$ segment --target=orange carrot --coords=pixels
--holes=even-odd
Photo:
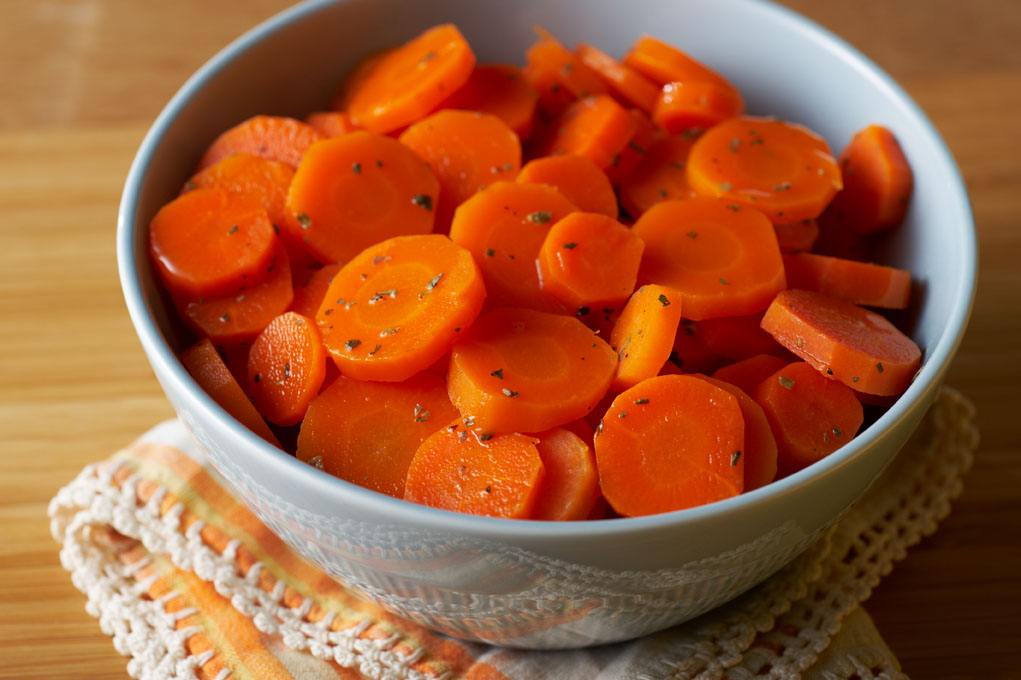
[[[294,177],[287,199],[288,210],[295,216],[297,222],[282,225],[323,263],[346,262],[366,248],[386,238],[399,235],[429,233],[433,228],[435,203],[439,193],[439,183],[424,162],[412,151],[394,139],[369,132],[357,131],[318,143],[312,147]]]
[[[594,438],[594,429],[584,418],[569,422],[561,426],[563,429],[573,433],[583,441],[591,446]],[[610,404],[607,401],[607,406]],[[589,414],[596,410],[594,409]]]
[[[554,134],[549,146],[549,155],[572,154],[588,157],[602,170],[610,168],[615,161],[620,162],[619,156],[631,140],[638,129],[638,122],[608,94],[583,98],[570,105],[558,120]]]
[[[617,352],[618,361],[611,389],[622,392],[646,379],[657,375],[670,357],[683,309],[682,296],[677,290],[652,284],[643,286],[633,293],[613,328],[610,338],[611,347]]]
[[[329,103],[329,109],[338,112],[346,112],[350,105],[353,95],[361,90],[373,75],[380,64],[386,56],[398,48],[389,47],[370,54],[360,60],[347,74],[332,93]]]
[[[661,133],[643,111],[635,108],[628,112],[636,126],[635,131],[628,142],[617,155],[613,157],[611,165],[604,170],[613,185],[618,186],[632,174],[644,158],[647,149]]]
[[[280,447],[280,443],[271,431],[234,378],[208,338],[204,338],[183,352],[180,358],[182,363],[201,388],[221,407],[248,429],[275,446]]]
[[[670,358],[684,373],[710,373],[725,362],[724,358],[708,350],[701,339],[700,322],[682,318],[678,328]]]
[[[602,493],[614,510],[625,516],[640,516],[689,508],[738,495],[743,489],[744,467],[744,421],[737,398],[725,390],[693,376],[670,375],[651,378],[620,394],[605,415],[594,442]]]
[[[752,395],[759,384],[789,363],[783,359],[771,354],[760,354],[752,357],[723,366],[712,373],[712,377],[734,385],[747,394]]]
[[[307,148],[314,143],[324,138],[319,131],[307,124],[293,118],[260,115],[248,119],[224,132],[208,147],[199,163],[198,170],[202,170],[235,153],[250,153],[270,160],[282,162],[294,168],[298,167]]]
[[[742,114],[744,110],[744,102],[739,92],[728,84],[716,81],[685,81],[666,83],[657,97],[652,112],[652,120],[670,134],[678,134],[690,129],[707,129],[720,122]]]
[[[693,189],[703,195],[719,197],[736,204],[759,209],[775,224],[817,218],[842,185],[840,171],[825,140],[805,127],[772,119],[739,116],[718,124],[701,136],[692,147],[687,166],[688,179]]]
[[[721,75],[680,50],[653,37],[646,35],[639,38],[624,57],[623,63],[642,74],[657,85],[662,86],[672,82],[718,82],[730,85]]]
[[[545,474],[532,515],[533,519],[558,521],[585,520],[592,509],[599,495],[598,478],[594,453],[587,442],[566,428],[558,428],[538,435],[539,442],[536,446],[545,470]]]
[[[776,342],[772,336],[760,327],[762,313],[745,316],[723,317],[699,321],[699,339],[707,350],[730,359],[741,360],[760,354],[787,354],[785,349]]]
[[[811,219],[796,221],[774,225],[779,246],[782,253],[795,253],[811,250],[819,236],[820,231],[817,220]]]
[[[623,304],[617,304],[610,307],[604,307],[588,308],[587,313],[585,308],[579,308],[574,311],[576,317],[603,339],[608,341],[613,327],[617,321],[623,308]]]
[[[337,111],[327,111],[325,112],[316,112],[309,114],[306,118],[306,123],[320,132],[323,136],[328,138],[340,136],[361,129],[353,123],[349,115],[343,112]]]
[[[318,394],[325,375],[326,358],[320,332],[311,319],[294,312],[288,312],[272,320],[251,345],[248,362],[248,386],[257,410],[269,421],[282,426],[293,425],[301,421],[309,404]]]
[[[636,219],[655,204],[665,200],[690,198],[696,195],[687,182],[686,163],[694,138],[687,136],[674,136],[652,141],[639,165],[620,185],[621,206],[630,215]]]
[[[894,309],[906,309],[909,303],[911,288],[911,275],[909,271],[873,264],[809,253],[800,253],[783,256],[789,288],[810,290],[858,305]]]
[[[779,343],[826,375],[858,391],[883,396],[900,394],[909,386],[921,362],[921,353],[917,345],[882,316],[858,306],[817,293],[799,290],[786,290],[778,294],[763,317],[762,327],[776,338]]]
[[[617,200],[610,182],[605,173],[591,160],[583,156],[566,154],[535,159],[526,164],[518,174],[516,181],[520,183],[530,183],[547,184],[556,188],[581,211],[599,213],[615,219],[618,215]]]
[[[655,84],[633,69],[619,62],[611,56],[592,46],[584,43],[580,43],[575,46],[574,53],[583,64],[595,71],[612,92],[626,104],[640,108],[647,113],[651,113],[655,101],[659,94],[659,89]]]
[[[853,231],[860,234],[876,232],[899,225],[904,219],[912,191],[913,177],[911,168],[893,133],[883,126],[873,125],[858,132],[840,155],[839,163],[844,177],[844,189],[834,198],[830,209],[839,214],[843,222]]]
[[[446,108],[478,111],[498,117],[523,140],[527,139],[531,134],[538,98],[538,93],[525,78],[520,68],[506,64],[486,64],[475,67],[466,83],[443,102],[442,107]]]
[[[685,318],[696,320],[725,316],[738,316],[756,313],[766,308],[774,295],[785,287],[783,264],[772,225],[759,211],[717,199],[694,198],[668,201],[654,205],[635,223],[634,230],[646,243],[639,280],[670,286],[681,293]]]
[[[582,417],[597,404],[610,385],[616,363],[615,354],[607,344],[574,318],[523,309],[498,309],[481,316],[466,336],[453,345],[447,383],[451,400],[461,413],[470,418],[485,432],[541,432]]]
[[[238,383],[239,387],[250,397],[248,390],[248,378],[247,371],[249,348],[248,344],[228,347],[218,347],[217,350],[231,374]]]
[[[599,76],[568,50],[546,31],[538,29],[541,39],[527,50],[526,59],[525,76],[539,94],[539,105],[548,115],[558,115],[574,100],[604,93],[606,88]]]
[[[305,269],[299,270],[292,268],[292,283],[294,291],[294,296],[290,310],[307,317],[314,318],[325,297],[326,293],[333,278],[340,271],[341,265],[337,264],[331,264],[315,270]]]
[[[363,487],[398,498],[403,498],[408,469],[419,446],[430,436],[459,415],[448,399],[445,384],[438,376],[422,373],[400,383],[363,382],[342,376],[313,400],[302,423],[297,443],[297,457],[306,463],[318,458],[327,473]]]

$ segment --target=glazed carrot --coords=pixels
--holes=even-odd
[[[442,107],[480,112],[493,115],[499,118],[518,135],[519,139],[524,140],[530,136],[537,106],[538,94],[525,78],[520,68],[506,64],[487,64],[476,66],[465,84],[442,103]]]
[[[796,362],[785,367],[761,383],[754,392],[754,399],[761,406],[772,429],[778,449],[778,466],[780,476],[789,475],[825,457],[854,438],[863,421],[863,411],[852,390],[839,382],[828,379],[811,365],[804,362]]]
[[[670,134],[677,134],[693,128],[707,129],[720,122],[744,113],[744,102],[739,92],[728,84],[717,81],[685,81],[667,83],[656,98],[652,112],[652,120]]]
[[[462,414],[470,418],[485,432],[541,432],[582,417],[597,404],[610,385],[617,357],[607,344],[574,318],[529,310],[505,308],[486,313],[479,318],[467,335],[453,346],[447,382],[451,400]]]
[[[734,385],[749,395],[753,395],[756,388],[761,382],[775,373],[790,363],[772,354],[760,354],[722,367],[712,373],[712,377]]]
[[[350,105],[353,95],[362,89],[386,56],[398,48],[389,47],[370,54],[362,59],[348,72],[335,89],[330,98],[329,109],[338,112],[346,112]]]
[[[648,147],[641,162],[635,169],[620,185],[621,207],[630,215],[636,219],[655,204],[666,200],[690,198],[696,196],[687,181],[686,168],[687,158],[695,138],[688,136],[673,136],[653,141]]]
[[[738,495],[743,489],[744,467],[744,421],[737,398],[725,390],[693,376],[669,375],[650,378],[620,394],[605,415],[595,439],[595,449],[602,493],[613,509],[624,516],[640,516],[689,508]]]
[[[447,395],[445,384],[438,376],[422,373],[400,383],[363,382],[342,376],[313,400],[302,423],[297,442],[297,457],[306,463],[318,458],[327,473],[363,487],[398,498],[403,498],[408,470],[415,453],[424,440],[458,416]]]
[[[255,199],[219,188],[190,191],[165,204],[150,222],[149,252],[163,285],[173,294],[189,296],[218,295],[243,283],[246,278],[257,276],[268,264],[273,255],[277,240],[265,208]]]
[[[249,352],[248,367],[248,386],[257,410],[269,421],[282,426],[293,425],[301,421],[309,404],[318,394],[324,378],[326,358],[320,333],[313,320],[294,312],[288,312],[272,320],[255,340]]]
[[[779,343],[826,375],[858,391],[881,396],[898,395],[909,386],[921,362],[921,353],[917,345],[882,316],[860,307],[814,292],[798,290],[785,290],[776,296],[763,317],[762,328],[771,333]]]
[[[436,215],[436,231],[444,233],[448,231],[455,209],[484,185],[503,180],[513,180],[521,166],[521,149],[518,137],[499,117],[483,113],[444,109],[413,124],[400,135],[399,141],[414,151],[429,165],[439,181],[440,192]]]
[[[401,381],[426,368],[444,354],[461,331],[467,329],[480,311],[485,295],[482,277],[470,253],[441,235],[427,235],[394,237],[368,248],[346,264],[335,276],[316,315],[316,320],[323,332],[324,344],[343,373],[358,380]]]
[[[525,306],[547,311],[558,311],[561,307],[553,297],[542,291],[535,263],[546,234],[552,225],[577,208],[554,188],[546,185],[497,182],[478,192],[458,208],[451,226],[450,239],[471,253],[483,274],[490,304],[497,306]]]
[[[596,213],[576,212],[566,216],[549,229],[538,255],[538,264],[542,287],[570,309],[593,308],[600,309],[620,303],[627,299],[635,287],[644,244],[635,233],[612,218]]]
[[[307,148],[312,144],[324,138],[319,131],[307,124],[295,119],[286,117],[259,115],[246,120],[224,132],[208,147],[198,165],[198,170],[202,170],[235,153],[250,153],[270,160],[282,162],[294,168],[298,167]]]
[[[287,208],[295,216],[297,225],[289,222],[283,226],[323,263],[346,262],[366,248],[392,236],[427,233],[433,230],[435,204],[439,193],[439,184],[425,163],[412,151],[394,139],[369,132],[357,131],[313,145],[295,175],[287,199]]]
[[[545,473],[532,515],[532,519],[558,521],[585,520],[592,509],[599,495],[598,478],[594,453],[589,444],[574,433],[564,428],[558,428],[538,435],[537,449],[543,464]]]
[[[299,270],[292,267],[292,283],[294,295],[290,310],[307,317],[314,318],[325,297],[326,293],[333,278],[340,271],[341,265],[337,264],[323,266],[318,269],[303,269]]]
[[[650,114],[659,93],[659,87],[635,70],[623,64],[604,52],[588,44],[580,43],[574,47],[574,53],[582,63],[595,71],[611,91],[627,105],[637,107]]]
[[[766,308],[776,293],[785,288],[783,265],[772,225],[760,211],[709,197],[666,201],[655,205],[643,214],[634,225],[634,230],[646,243],[639,280],[675,287],[681,294],[685,317],[695,320],[753,314]]]
[[[677,331],[670,360],[678,366],[683,373],[710,373],[727,361],[723,357],[708,350],[701,339],[701,322],[696,322],[689,319],[682,318]]]
[[[811,250],[819,236],[820,231],[817,220],[810,219],[773,225],[777,235],[778,244],[782,253],[797,253]]]
[[[619,357],[611,390],[623,391],[646,379],[657,375],[670,357],[683,309],[682,296],[679,292],[668,287],[650,284],[641,287],[633,294],[625,306],[610,335],[610,344]]]
[[[384,133],[399,129],[419,119],[434,110],[450,95],[466,83],[475,64],[475,57],[468,43],[453,24],[443,24],[428,30],[401,46],[389,51],[370,63],[364,65],[361,73],[350,81],[345,92],[339,99],[354,122],[367,130]]]
[[[737,204],[760,209],[774,224],[818,217],[842,185],[840,170],[824,139],[803,126],[768,118],[738,117],[718,124],[701,136],[692,147],[687,166],[688,180],[694,190],[703,195],[719,197]]]
[[[856,233],[872,233],[899,225],[904,219],[912,191],[913,177],[911,168],[893,133],[883,126],[872,125],[858,132],[840,155],[839,163],[844,177],[844,189],[834,198],[830,209],[839,214],[846,225]]]
[[[437,431],[422,443],[409,466],[404,498],[412,502],[462,513],[495,517],[525,519],[532,516],[545,471],[533,437],[520,434],[488,435],[466,426],[460,418]]]
[[[227,367],[208,338],[204,338],[183,352],[180,358],[182,363],[201,388],[221,407],[248,429],[275,446],[280,447],[280,443],[263,420]]]
[[[751,315],[713,318],[699,322],[699,340],[708,351],[733,360],[741,360],[760,354],[786,354],[786,350],[776,342],[772,336],[760,327],[762,313]]]
[[[530,183],[547,184],[554,187],[581,211],[599,213],[615,219],[618,215],[617,200],[612,185],[604,172],[587,157],[569,154],[538,158],[527,163],[519,172],[516,181],[520,183]]]
[[[549,155],[564,154],[573,154],[587,157],[604,171],[613,165],[614,161],[620,162],[619,156],[631,140],[638,128],[636,120],[609,95],[588,96],[570,105],[557,121],[556,128],[548,149]]]
[[[548,115],[559,115],[567,105],[575,100],[604,93],[607,89],[598,75],[548,33],[542,29],[536,29],[541,38],[526,51],[526,59],[525,76],[539,94],[539,105]]]
[[[328,111],[324,112],[313,112],[306,117],[306,123],[317,130],[325,137],[336,137],[360,129],[358,126],[353,123],[349,115],[340,111]]]
[[[810,290],[858,305],[894,309],[906,309],[909,303],[911,288],[911,275],[909,271],[873,264],[809,253],[800,253],[783,256],[789,288]]]
[[[646,35],[637,39],[622,61],[625,65],[639,72],[658,86],[662,86],[672,82],[719,82],[730,85],[721,75],[680,50],[653,37]]]
[[[642,161],[648,148],[661,132],[654,125],[647,115],[639,109],[633,108],[628,112],[636,126],[635,131],[631,138],[618,154],[613,157],[611,165],[604,170],[613,185],[619,185],[630,176]]]

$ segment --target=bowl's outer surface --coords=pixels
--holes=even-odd
[[[743,592],[788,562],[840,516],[894,457],[931,403],[968,320],[975,279],[975,237],[969,204],[955,164],[931,124],[903,92],[867,60],[833,36],[784,9],[752,0],[634,0],[481,2],[467,1],[352,0],[301,4],[246,34],[205,65],[168,104],[141,146],[125,186],[118,231],[118,256],[128,309],[154,371],[180,417],[208,453],[213,464],[262,519],[300,553],[349,586],[416,622],[457,636],[516,646],[542,648],[583,646],[639,636],[691,618]],[[191,381],[175,357],[186,338],[154,279],[146,252],[148,221],[161,205],[175,196],[207,144],[221,131],[256,112],[299,115],[324,107],[330,92],[358,58],[446,20],[458,24],[483,61],[520,63],[534,23],[543,24],[568,44],[584,39],[618,55],[642,32],[676,43],[727,76],[746,93],[750,111],[796,120],[820,132],[839,150],[859,128],[876,121],[895,131],[917,175],[907,223],[884,243],[883,261],[911,269],[917,283],[914,309],[900,320],[926,352],[924,368],[903,398],[855,441],[810,469],[740,497],[709,506],[652,517],[585,523],[538,523],[470,517],[414,506],[338,481],[274,449],[229,417]]]

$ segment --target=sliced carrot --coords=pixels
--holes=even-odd
[[[341,112],[346,112],[349,107],[353,95],[361,90],[372,76],[383,59],[397,48],[389,47],[372,53],[361,59],[347,74],[332,93],[329,103],[329,108],[334,111]]]
[[[316,112],[309,114],[306,118],[306,123],[316,129],[327,138],[340,136],[361,129],[355,125],[348,114],[340,111],[327,111],[325,112]]]
[[[475,63],[475,57],[468,43],[453,24],[442,24],[428,30],[401,46],[385,53],[364,68],[360,76],[350,82],[342,100],[348,113],[356,124],[374,132],[385,133],[402,128],[434,110],[451,94],[463,86],[469,78]]]
[[[311,319],[294,312],[288,312],[272,320],[255,340],[249,352],[248,367],[248,386],[257,410],[269,421],[282,426],[294,425],[302,420],[309,404],[318,394],[325,376],[326,355],[319,330]]]
[[[507,64],[486,64],[476,66],[465,84],[442,103],[443,108],[461,109],[480,112],[493,115],[499,118],[518,135],[519,139],[524,140],[531,135],[538,99],[538,92],[529,84],[520,68]]]
[[[687,181],[686,168],[687,159],[695,138],[690,136],[672,136],[653,141],[647,149],[641,162],[631,174],[620,185],[621,207],[630,215],[636,219],[655,204],[666,200],[691,198],[697,195],[691,188]]]
[[[741,360],[760,354],[786,354],[786,350],[768,333],[760,327],[762,313],[744,316],[722,317],[699,321],[699,339],[707,350],[730,359]]]
[[[273,228],[265,209],[256,199],[219,188],[208,188],[187,192],[164,205],[150,222],[149,251],[160,279],[169,291],[177,295],[196,296],[221,294],[243,283],[246,278],[259,275],[272,258],[277,242]]]
[[[779,475],[787,476],[827,456],[854,438],[863,421],[863,411],[852,390],[839,382],[828,379],[807,362],[796,362],[785,367],[761,383],[754,392],[754,399],[761,406],[772,429],[778,449]]]
[[[590,158],[571,154],[538,158],[527,163],[518,174],[516,181],[520,183],[530,183],[547,184],[556,188],[581,211],[599,213],[615,219],[618,215],[617,199],[612,186],[605,173]]]
[[[459,420],[455,420],[425,440],[417,451],[409,467],[404,498],[415,503],[469,514],[495,517],[524,519],[532,516],[545,471],[533,437],[520,434],[488,435],[467,427]]]
[[[198,166],[198,170],[202,170],[235,153],[250,153],[270,160],[282,162],[294,168],[298,167],[306,150],[314,143],[325,137],[319,131],[307,124],[295,119],[286,117],[259,115],[246,120],[222,133],[205,152]]]
[[[744,488],[744,421],[737,398],[725,390],[693,376],[669,375],[651,378],[620,394],[605,415],[595,440],[596,455],[602,493],[613,509],[625,516],[647,515],[689,508],[738,495]]]
[[[398,498],[403,498],[408,469],[419,446],[430,436],[458,416],[447,395],[445,384],[438,376],[422,373],[400,383],[363,382],[342,376],[313,400],[302,423],[297,443],[297,457],[306,463],[318,458],[327,473],[363,487]]]
[[[497,181],[513,180],[521,166],[521,147],[517,135],[498,117],[484,113],[444,109],[413,124],[399,136],[400,142],[413,150],[430,166],[440,183],[440,192],[436,219],[437,231],[446,233],[456,208],[475,193],[480,187]]]
[[[882,316],[866,309],[814,292],[799,290],[786,290],[777,295],[763,317],[762,327],[773,335],[779,343],[826,375],[858,391],[881,396],[898,395],[909,386],[921,362],[921,352],[916,344]]]
[[[369,132],[357,131],[312,146],[294,177],[287,199],[288,210],[296,217],[296,222],[283,225],[323,263],[346,262],[367,247],[392,236],[429,233],[433,228],[435,203],[439,193],[439,182],[420,157],[395,139]]]
[[[218,347],[217,350],[232,375],[246,395],[250,395],[248,391],[248,377],[247,373],[249,346],[248,344],[228,347]]]
[[[575,100],[604,93],[606,88],[599,76],[546,31],[539,29],[540,39],[527,50],[525,76],[539,94],[539,105],[548,115],[558,115],[563,111],[565,106]]]
[[[840,170],[824,139],[803,126],[768,118],[738,117],[719,123],[698,138],[691,151],[687,167],[688,179],[693,189],[703,195],[719,197],[732,202],[761,210],[776,224],[818,217],[842,185]]]
[[[672,82],[719,82],[730,85],[721,75],[675,47],[648,35],[644,35],[637,40],[623,59],[624,64],[642,74],[657,85],[662,86]]]
[[[553,297],[542,291],[535,262],[547,232],[555,223],[577,208],[552,186],[497,181],[478,192],[458,208],[451,226],[450,238],[472,254],[483,274],[490,304],[497,306],[525,306],[547,311],[557,311],[562,307]]]
[[[368,248],[351,260],[336,274],[316,315],[327,350],[344,374],[359,380],[401,381],[426,368],[444,354],[461,331],[469,327],[481,309],[485,294],[482,277],[470,253],[441,235],[427,235],[394,237]]]
[[[594,435],[594,427],[590,426],[586,419],[578,419],[562,425],[562,429],[572,432],[576,435],[583,441],[591,446]]]
[[[683,309],[682,296],[679,292],[668,287],[650,284],[641,287],[633,294],[625,306],[610,335],[610,344],[619,357],[611,390],[623,391],[646,379],[657,375],[669,358],[673,347]]]
[[[201,388],[221,407],[239,422],[257,435],[279,448],[280,444],[231,373],[208,338],[204,338],[183,352],[180,358],[182,363]]]
[[[728,84],[717,81],[680,81],[665,84],[655,101],[651,116],[655,123],[671,134],[677,134],[692,129],[707,129],[725,120],[744,113],[744,102],[739,92]]]
[[[760,211],[713,198],[694,198],[661,202],[646,211],[632,228],[646,243],[639,280],[674,287],[682,294],[684,316],[694,320],[753,314],[766,308],[776,293],[785,288],[784,270],[775,233],[768,219]]]
[[[538,435],[537,448],[545,470],[545,474],[532,515],[532,519],[558,521],[585,520],[592,509],[599,495],[598,478],[594,453],[589,444],[577,435],[565,428],[558,428]]]
[[[671,361],[679,367],[683,373],[711,373],[726,361],[723,357],[708,350],[701,338],[701,322],[696,322],[689,319],[682,318],[677,331],[672,352],[670,356]]]
[[[340,270],[341,264],[332,264],[313,270],[307,269],[297,270],[292,267],[292,283],[294,291],[294,296],[290,310],[307,317],[314,318],[325,297],[326,293],[333,278]]]
[[[542,287],[571,309],[612,307],[626,300],[634,289],[645,244],[635,233],[612,218],[596,213],[577,212],[566,216],[550,228],[539,252],[538,263]]]
[[[498,309],[481,316],[466,335],[453,346],[447,383],[451,400],[461,413],[470,418],[485,432],[541,432],[582,417],[597,404],[610,385],[617,357],[607,344],[574,318],[523,309]]]
[[[712,373],[712,377],[729,383],[739,388],[747,394],[752,395],[759,384],[789,363],[783,359],[771,354],[760,354],[721,367]]]
[[[889,129],[878,125],[872,125],[858,132],[840,155],[839,164],[844,176],[844,189],[834,198],[830,209],[839,214],[850,229],[857,233],[872,233],[899,225],[905,217],[913,186],[912,170],[896,138]]]
[[[613,157],[611,165],[604,170],[613,185],[618,186],[630,176],[642,161],[649,146],[657,138],[658,130],[645,113],[637,108],[633,108],[628,112],[636,126],[635,131],[631,138],[618,154]]]
[[[558,120],[548,150],[550,154],[573,154],[587,157],[603,170],[612,166],[615,160],[620,163],[619,157],[638,129],[638,124],[629,112],[608,95],[598,95],[584,98],[570,105]]]
[[[801,221],[774,224],[779,246],[782,253],[797,253],[811,250],[819,236],[820,232],[817,219],[806,219]]]
[[[788,284],[792,288],[814,291],[858,305],[894,309],[906,309],[909,303],[911,288],[911,275],[909,271],[873,264],[809,253],[783,255]]]
[[[580,43],[574,47],[574,52],[583,64],[595,71],[612,92],[628,105],[637,107],[650,114],[659,92],[658,86],[638,72],[591,45]]]

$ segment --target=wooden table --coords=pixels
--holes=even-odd
[[[125,663],[83,608],[84,601],[60,566],[45,516],[47,500],[87,462],[99,459],[172,412],[149,369],[124,310],[117,279],[113,240],[118,199],[127,168],[149,122],[188,74],[228,40],[287,4],[282,0],[153,3],[130,0],[5,0],[0,28],[0,421],[4,440],[0,472],[0,678],[125,678]],[[918,545],[877,590],[867,607],[909,675],[920,678],[1021,677],[1016,655],[1021,646],[1021,431],[1018,414],[1021,365],[1021,4],[1013,0],[825,0],[788,0],[788,4],[841,34],[894,75],[914,96],[942,132],[958,160],[972,196],[981,246],[981,282],[970,330],[947,380],[975,401],[984,441],[962,497],[937,535]]]

